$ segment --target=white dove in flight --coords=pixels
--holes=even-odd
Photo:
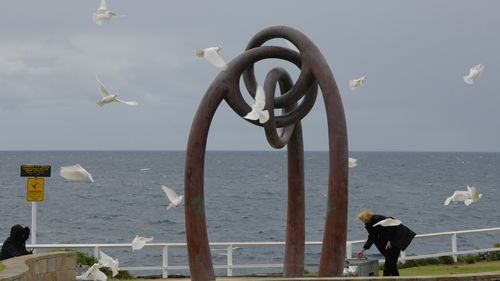
[[[103,267],[107,267],[111,269],[112,271],[112,277],[114,277],[118,274],[119,270],[119,263],[118,259],[114,259],[109,256],[102,251],[100,251],[99,258],[99,262]]]
[[[97,105],[102,106],[109,103],[116,102],[117,102],[133,106],[137,105],[138,103],[134,101],[124,101],[117,98],[117,94],[110,94],[109,92],[98,78],[96,75],[96,77],[98,89],[102,97],[101,99],[97,101]]]
[[[148,238],[140,236],[137,235],[133,240],[132,243],[132,251],[139,250],[143,248],[147,242],[149,242],[153,241],[154,237],[150,237]]]
[[[82,275],[76,276],[76,280],[87,280],[102,281],[106,281],[107,277],[100,269],[102,266],[98,263],[96,263],[93,265],[84,273]]]
[[[452,195],[452,196],[446,198],[444,205],[448,205],[452,202],[463,202],[467,199],[469,199],[469,192],[467,191],[455,191]]]
[[[79,164],[75,164],[77,165],[65,166],[60,167],[60,176],[68,180],[81,181],[89,180],[89,181],[93,183],[94,181],[91,174]]]
[[[203,57],[205,58],[211,63],[215,66],[222,70],[226,70],[227,69],[227,65],[223,59],[220,54],[222,47],[220,46],[217,47],[211,47],[203,49],[196,50],[196,55],[199,57]]]
[[[268,110],[264,110],[265,106],[265,98],[266,100],[264,89],[259,85],[258,84],[255,96],[255,103],[253,103],[251,107],[252,109],[249,113],[244,116],[245,119],[254,120],[258,120],[262,124],[266,123],[269,119],[269,114]]]
[[[463,202],[467,206],[478,201],[483,196],[477,190],[474,186],[467,186],[468,191],[455,191],[452,196],[448,197],[445,201],[444,205],[448,205],[452,202]]]
[[[478,202],[482,196],[482,194],[477,191],[476,187],[472,186],[467,186],[468,191],[469,195],[469,198],[464,200],[464,204],[467,206],[471,205],[470,204]]]
[[[356,90],[358,88],[363,85],[365,80],[368,77],[365,75],[358,79],[353,79],[349,80],[349,85],[352,91]]]
[[[472,85],[476,79],[478,79],[484,68],[484,65],[482,64],[477,64],[479,65],[474,65],[474,66],[470,68],[469,73],[468,75],[464,76],[463,77],[464,82],[470,85]]]
[[[348,166],[349,168],[353,168],[357,167],[358,163],[357,165],[357,159],[353,158],[350,158],[349,156],[348,161]]]
[[[101,25],[103,21],[108,21],[115,17],[119,16],[117,13],[112,11],[108,10],[107,5],[107,0],[101,0],[99,6],[96,11],[93,15],[93,22],[98,25]]]
[[[399,220],[391,218],[387,218],[385,219],[380,221],[374,224],[373,227],[379,226],[379,225],[383,227],[393,226],[397,226],[401,224],[402,222]]]
[[[174,190],[166,186],[162,185],[162,188],[168,198],[170,202],[170,203],[167,208],[167,210],[171,208],[174,208],[178,206],[182,203],[183,199],[183,195],[178,196]]]

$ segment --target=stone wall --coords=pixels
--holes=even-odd
[[[76,281],[76,257],[75,253],[67,252],[50,252],[52,253],[47,253],[27,255],[9,259],[2,261],[6,268],[4,271],[0,273],[0,281]]]

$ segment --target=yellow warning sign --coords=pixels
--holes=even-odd
[[[27,192],[26,197],[27,201],[33,202],[37,202],[44,201],[44,178],[28,178],[27,181]]]

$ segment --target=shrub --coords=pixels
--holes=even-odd
[[[406,268],[415,267],[416,265],[415,260],[406,260],[405,263],[403,263],[399,262],[398,264],[398,268]]]
[[[441,256],[437,258],[440,264],[454,264],[454,261],[452,257],[450,256]]]
[[[500,251],[491,251],[493,252],[488,252],[486,255],[486,259],[489,261],[493,261],[500,260]]]
[[[87,254],[77,250],[70,250],[76,253],[76,261],[77,265],[86,265],[91,266],[96,263],[98,262],[97,258],[93,256]]]
[[[307,269],[304,268],[304,276],[313,276],[316,274],[312,272]]]
[[[127,279],[135,279],[136,277],[132,275],[127,271],[126,270],[122,271],[120,270],[116,276],[112,278],[120,279],[118,280]],[[111,272],[110,274],[106,274],[109,276],[111,276]]]
[[[430,258],[426,259],[427,264],[431,265],[435,265],[440,263],[440,261],[436,258]]]
[[[476,261],[476,256],[470,255],[469,255],[465,257],[465,262],[469,264],[475,263]]]
[[[76,254],[76,262],[77,266],[91,266],[99,261],[96,257],[87,254],[78,250],[72,249],[64,249],[64,251],[73,252]],[[113,278],[122,279],[134,279],[135,277],[131,275],[128,271],[119,271],[118,275]],[[112,272],[108,267],[103,267],[99,269],[101,271],[109,277],[111,277],[112,273]]]
[[[415,265],[418,266],[423,266],[427,264],[426,259],[416,259],[418,260],[413,260],[415,261]]]

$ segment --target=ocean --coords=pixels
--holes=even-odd
[[[135,235],[154,236],[154,242],[185,242],[184,206],[166,211],[167,201],[160,185],[170,186],[179,194],[183,194],[183,184],[185,151],[41,151],[4,152],[0,154],[0,208],[1,212],[0,241],[8,237],[11,226],[15,224],[31,225],[31,203],[26,201],[26,178],[20,176],[20,166],[24,164],[52,165],[52,176],[45,179],[45,201],[38,203],[37,222],[37,242],[42,244],[63,243],[130,243]],[[500,214],[498,210],[500,174],[500,153],[379,152],[351,152],[349,156],[358,159],[358,167],[349,169],[349,207],[348,240],[366,239],[367,234],[362,224],[357,221],[356,214],[363,209],[369,209],[377,213],[397,218],[417,233],[427,233],[495,227],[500,226]],[[286,151],[209,151],[206,158],[205,171],[205,204],[210,242],[244,242],[285,241],[287,182]],[[305,152],[306,241],[322,241],[326,205],[328,152]],[[161,265],[161,249],[146,248],[135,252],[125,249],[104,249],[106,253],[119,259],[121,266]],[[283,263],[283,248],[241,248],[234,251],[234,264],[251,263]],[[500,242],[500,232],[482,234],[458,235],[459,250],[491,247]],[[408,249],[408,255],[451,250],[449,238],[416,239]],[[470,206],[459,204],[444,205],[444,200],[456,190],[466,190],[467,185],[474,185],[484,195],[479,202]],[[95,183],[68,181],[59,176],[59,167],[81,163],[93,176]],[[169,264],[187,265],[186,252],[184,248],[170,250]],[[307,247],[306,263],[314,271],[319,260],[320,247]],[[225,264],[224,251],[213,251],[214,263]],[[276,272],[280,269],[261,269],[256,272]],[[248,270],[234,270],[235,274],[248,273]],[[377,250],[373,248],[367,253],[376,256]],[[356,245],[353,251],[357,252],[362,245]],[[216,274],[224,274],[225,270],[217,270]]]

